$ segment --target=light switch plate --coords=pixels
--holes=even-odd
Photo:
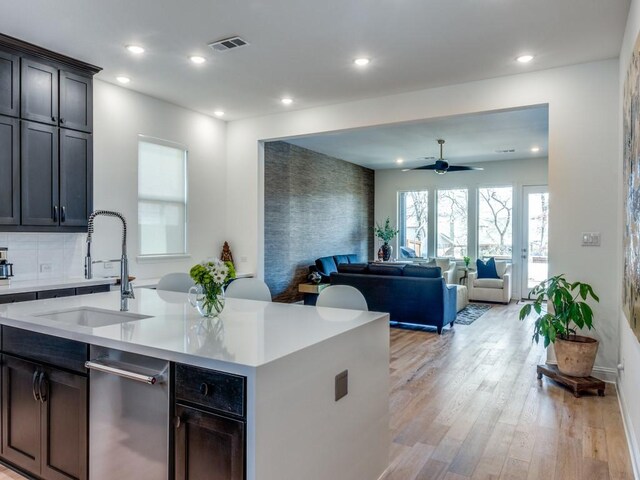
[[[600,232],[583,232],[582,237],[581,246],[600,246],[601,240],[601,236]]]
[[[335,380],[335,401],[337,402],[348,394],[348,370],[346,370],[336,375]]]

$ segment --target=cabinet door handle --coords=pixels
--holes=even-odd
[[[67,207],[63,206],[61,208],[61,222],[64,223],[66,219],[66,208]]]
[[[181,420],[180,416],[175,416],[173,420],[174,426],[177,429],[179,429],[181,425]]]
[[[209,387],[207,383],[202,383],[200,386],[200,391],[201,395],[206,396],[209,394]]]
[[[53,221],[54,223],[58,222],[58,207],[57,205],[53,207]]]
[[[37,390],[38,388],[38,393],[40,398],[40,402],[43,403],[47,401],[48,391],[48,382],[46,378],[45,372],[41,372],[39,376],[38,385]]]
[[[61,117],[59,120],[59,123],[62,124],[63,124],[65,120],[63,120],[65,119]]]
[[[39,402],[40,400],[39,394],[36,390],[36,383],[38,379],[40,373],[37,369],[33,374],[32,385],[32,393],[35,401]]]
[[[52,122],[55,122],[56,121],[56,117],[54,116],[51,117]]]

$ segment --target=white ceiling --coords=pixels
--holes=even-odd
[[[618,56],[630,0],[319,0],[0,0],[0,31],[105,68],[97,77],[112,83],[120,73],[133,79],[127,87],[207,114],[219,108],[226,110],[228,120],[456,83]],[[214,54],[206,43],[233,35],[242,35],[251,45],[235,51]],[[123,48],[128,44],[140,44],[148,50],[142,57],[134,57]],[[373,62],[363,70],[353,66],[352,59],[358,56],[370,56]],[[527,51],[537,55],[534,61],[526,65],[516,63],[513,58]],[[209,61],[200,66],[191,65],[186,56],[196,54],[205,55]],[[278,100],[287,94],[295,99],[294,104],[286,108]]]
[[[439,146],[436,141],[439,137],[445,139],[444,158],[452,164],[465,164],[492,161],[548,157],[548,107],[544,105],[519,109],[455,116],[412,123],[388,125],[357,130],[336,132],[296,138],[285,140],[290,143],[372,169],[411,168],[434,163],[434,159],[423,159],[428,156],[439,157]],[[496,150],[515,149],[514,153],[497,153]],[[539,147],[539,152],[531,152],[531,147]],[[405,160],[400,165],[395,162],[398,158]]]

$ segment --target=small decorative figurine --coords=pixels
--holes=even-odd
[[[233,256],[228,243],[229,242],[225,241],[223,247],[221,255],[221,260],[224,262],[230,262],[234,264]]]

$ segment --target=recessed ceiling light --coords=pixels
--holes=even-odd
[[[405,161],[401,158],[397,158],[396,161],[397,164],[401,164]]]
[[[354,60],[354,64],[358,66],[365,66],[369,64],[370,63],[370,59],[368,58],[364,58],[364,57],[362,58],[357,58]]]
[[[131,81],[129,77],[123,76],[119,76],[115,78],[119,83],[123,84],[127,84]]]
[[[215,112],[214,110],[214,115],[215,115],[219,117],[220,117],[224,116],[225,112],[221,110],[216,110]]]
[[[410,170],[411,169],[406,168],[401,170],[402,172],[406,172]]]
[[[528,63],[534,59],[534,56],[532,55],[526,54],[528,55],[522,55],[517,57],[516,60],[521,63]]]
[[[540,151],[540,148],[536,146],[530,149],[531,152],[535,153]]]
[[[128,51],[134,54],[141,54],[145,52],[145,50],[143,47],[136,45],[127,45],[126,48]]]
[[[293,103],[293,99],[288,97],[285,97],[281,99],[281,102],[286,105],[289,105]]]
[[[190,56],[189,59],[195,64],[201,64],[205,62],[206,62],[206,58],[201,56],[193,55],[195,56]]]

